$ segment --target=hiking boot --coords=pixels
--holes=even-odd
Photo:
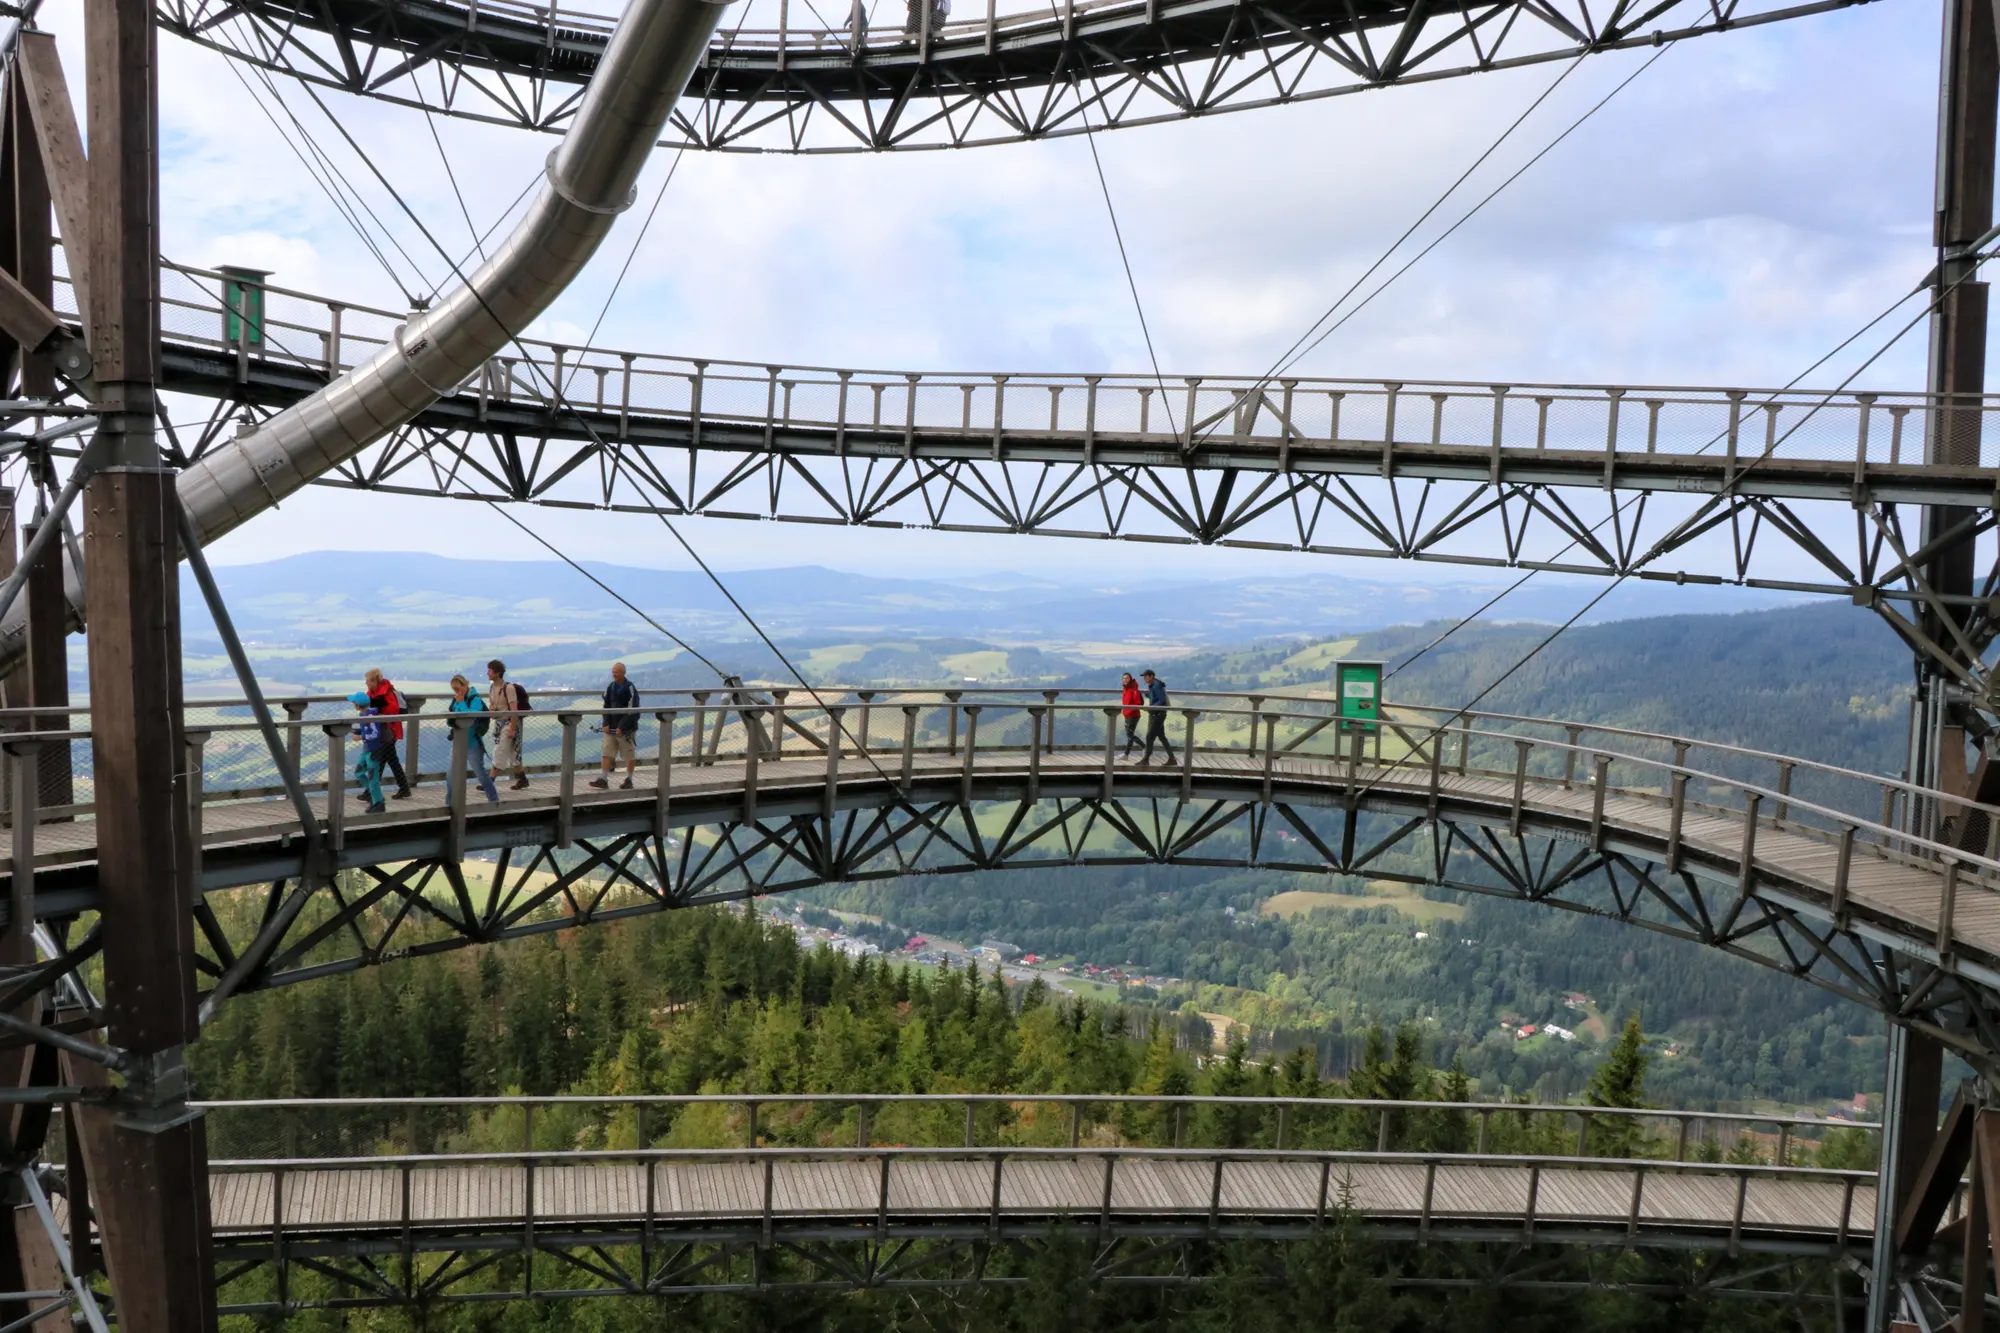
[[[633,782],[631,778],[627,777],[619,784],[620,790],[631,790],[633,787]]]
[[[408,799],[412,794],[411,788],[405,786],[392,793],[390,799],[394,799],[399,800]]]
[[[606,778],[601,776],[590,781],[587,785],[592,788],[597,789],[607,789],[609,785]]]
[[[378,802],[368,805],[365,809],[364,813],[371,814],[384,813],[386,808],[383,803]]]
[[[528,779],[524,776],[516,778],[513,782],[509,784],[509,789],[518,791],[528,789],[531,785]]]

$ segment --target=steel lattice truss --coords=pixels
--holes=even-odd
[[[1784,887],[1758,881],[1746,895],[1735,871],[1687,862],[1672,875],[1654,857],[1611,839],[1597,851],[1566,829],[1521,828],[1369,799],[1363,810],[1230,798],[1048,796],[1039,799],[962,804],[955,800],[848,804],[829,817],[811,800],[773,806],[750,821],[710,814],[665,841],[626,818],[630,832],[600,833],[579,823],[573,847],[560,851],[530,823],[509,834],[491,864],[409,852],[421,844],[401,837],[395,857],[315,883],[277,877],[260,889],[211,891],[196,914],[203,972],[246,991],[343,973],[393,960],[685,907],[733,902],[824,884],[912,876],[1153,863],[1361,876],[1509,898],[1615,920],[1728,952],[1934,1032],[1977,1063],[2000,1051],[2000,995],[1882,922],[1838,921]],[[92,959],[101,940],[95,929],[73,941],[61,935],[49,959],[0,997],[34,994]],[[58,890],[48,900],[67,915],[75,910]],[[256,908],[239,895],[262,895]]]
[[[1193,448],[1176,448],[1172,437],[1010,427],[1001,441],[926,425],[834,427],[477,402],[470,394],[447,400],[319,479],[321,485],[403,495],[735,519],[1222,546],[1813,593],[1873,607],[1917,653],[1980,694],[1990,692],[1982,659],[2000,626],[1993,615],[2000,574],[1991,470],[1943,470],[1832,457],[1731,460],[1720,451],[1669,456],[1580,447],[1540,449],[1531,436],[1495,449],[1417,440],[1284,443],[1286,422],[1269,392],[1225,434],[1199,435]],[[226,367],[189,349],[168,357],[174,387],[213,396],[202,420],[173,428],[170,453],[178,465],[200,457],[242,419],[264,416],[305,388],[305,379],[272,371],[263,383],[235,384]],[[1983,573],[1971,598],[1936,595],[1921,574],[1935,546],[1970,540]],[[1958,505],[1959,523],[1926,545],[1920,536],[1922,504]],[[1940,643],[1920,629],[1926,610],[1951,638]]]
[[[1080,4],[945,23],[933,30],[726,30],[698,70],[665,142],[711,150],[826,152],[955,147],[1045,138],[1301,101],[1642,46],[1834,10],[1866,0],[1818,0],[1794,5],[1705,0],[1620,0],[1594,8],[1585,0],[1502,0],[1450,7],[1406,0],[1113,0]],[[162,28],[279,73],[327,87],[479,120],[554,132],[566,127],[606,41],[611,20],[600,14],[558,14],[523,4],[401,0],[158,0]]]
[[[873,1235],[875,1227],[820,1223],[807,1234],[761,1237],[754,1226],[705,1226],[696,1238],[664,1233],[647,1246],[628,1223],[572,1227],[534,1239],[532,1273],[518,1235],[465,1241],[290,1241],[278,1261],[269,1240],[218,1241],[218,1285],[224,1314],[268,1316],[316,1308],[433,1306],[531,1293],[535,1299],[682,1296],[794,1291],[947,1290],[1020,1286],[1026,1269],[1058,1251],[1081,1261],[1093,1287],[1168,1286],[1213,1281],[1219,1245],[1239,1240],[1306,1241],[1326,1234],[1309,1224],[1229,1225],[1213,1233],[1198,1223],[1139,1228],[1007,1221],[999,1229],[943,1223]],[[1835,1275],[1834,1259],[1766,1253],[1752,1241],[1737,1258],[1696,1252],[1726,1247],[1727,1238],[1626,1238],[1622,1228],[1536,1234],[1538,1243],[1522,1241],[1517,1223],[1436,1230],[1419,1237],[1416,1226],[1369,1222],[1359,1227],[1365,1239],[1443,1246],[1467,1278],[1438,1278],[1407,1249],[1381,1275],[1391,1287],[1571,1292],[1617,1287],[1667,1301],[1764,1301],[1789,1306],[1805,1321],[1855,1301]],[[244,1279],[270,1287],[280,1263],[317,1281],[326,1296],[231,1302],[229,1287]],[[1634,1245],[1653,1254],[1657,1280],[1635,1285],[1621,1250]],[[1281,1255],[1261,1255],[1265,1281],[1287,1281]]]

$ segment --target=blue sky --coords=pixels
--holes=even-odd
[[[1853,10],[1683,42],[1301,366],[1305,374],[1758,385],[1785,382],[1914,283],[1927,268],[1939,17],[1935,0],[1880,0]],[[1147,358],[1085,142],[1069,141],[948,152],[814,158],[686,154],[603,327],[602,344],[696,355],[912,369],[1142,371]],[[1165,373],[1259,373],[1562,69],[1548,66],[1100,135],[1099,148]],[[163,245],[172,258],[272,268],[275,283],[394,306],[401,298],[307,176],[221,57],[162,38]],[[690,535],[726,568],[816,562],[872,571],[1064,567],[1140,556],[1056,541],[779,529],[716,521],[691,524]],[[317,492],[232,535],[214,554],[235,563],[331,546],[533,556],[498,518],[462,507]],[[443,239],[462,244],[466,230],[421,116],[371,102],[323,94]],[[438,120],[475,222],[485,227],[541,168],[547,137]],[[1460,197],[1476,199],[1651,54],[1627,51],[1588,59]],[[589,271],[533,331],[574,338],[591,326],[672,154],[656,153],[630,212]],[[537,524],[579,556],[675,565],[645,519],[546,515]],[[1310,557],[1145,550],[1163,574],[1278,572]],[[1919,387],[1922,345],[1914,336],[1870,374],[1877,386]],[[334,132],[288,87],[293,108],[331,149]],[[68,7],[51,16],[71,63],[80,65]],[[398,226],[412,256],[427,257],[412,228]]]

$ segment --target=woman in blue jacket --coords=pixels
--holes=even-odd
[[[475,777],[488,803],[499,801],[496,785],[490,775],[484,737],[491,724],[489,719],[481,717],[471,722],[468,728],[467,754],[469,771]],[[463,674],[452,676],[450,683],[453,699],[449,706],[449,712],[483,714],[487,712],[486,705]]]

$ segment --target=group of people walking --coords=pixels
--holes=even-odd
[[[487,691],[484,698],[463,673],[451,677],[449,714],[472,714],[467,729],[467,780],[476,783],[487,802],[499,801],[498,781],[508,778],[510,791],[530,788],[523,757],[521,716],[533,707],[526,688],[507,678],[505,662],[495,658],[487,663]],[[361,715],[351,731],[362,747],[354,772],[368,814],[385,810],[384,777],[394,780],[395,789],[386,799],[408,799],[412,785],[398,752],[405,725],[397,719],[409,713],[403,696],[378,668],[367,671],[363,689],[347,696]],[[608,789],[620,763],[623,767],[621,790],[633,789],[637,765],[637,735],[640,718],[640,692],[628,678],[624,662],[611,666],[611,679],[604,689],[600,773],[587,784],[594,789]],[[1128,672],[1122,676],[1121,702],[1126,732],[1125,759],[1141,744],[1140,719],[1147,719],[1140,765],[1149,765],[1157,744],[1167,764],[1176,760],[1166,732],[1169,698],[1164,684],[1150,668],[1136,678]]]
[[[1122,706],[1126,732],[1125,759],[1131,759],[1134,748],[1140,743],[1139,724],[1143,712],[1147,722],[1141,766],[1149,765],[1156,742],[1162,748],[1165,762],[1171,765],[1174,761],[1174,752],[1166,734],[1169,698],[1164,684],[1151,669],[1146,669],[1137,680],[1128,672],[1122,676]]]
[[[488,688],[484,698],[463,673],[452,676],[450,714],[475,714],[467,726],[467,780],[476,783],[487,802],[499,801],[498,781],[510,777],[509,790],[526,790],[530,785],[522,755],[522,714],[533,708],[527,689],[507,678],[505,662],[495,658],[487,663]],[[403,696],[378,668],[367,671],[363,689],[348,696],[361,715],[352,730],[362,747],[354,772],[368,814],[385,811],[384,776],[394,779],[395,789],[387,799],[405,799],[411,795],[411,783],[397,751],[405,726],[395,719],[408,713]],[[631,789],[636,768],[639,691],[628,680],[623,662],[611,666],[612,681],[606,686],[601,774],[588,785],[605,789],[618,759],[625,762],[624,789]]]

